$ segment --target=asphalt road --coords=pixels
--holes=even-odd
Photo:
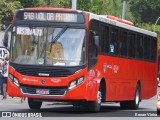
[[[122,110],[120,107],[119,103],[103,103],[101,108],[100,112],[96,113],[88,112],[82,108],[78,107],[74,107],[71,105],[67,103],[49,102],[44,102],[42,106],[41,110],[30,110],[28,106],[27,100],[26,100],[22,103],[21,104],[20,98],[13,98],[9,97],[5,100],[0,100],[0,113],[6,111],[10,112],[10,110],[13,114],[13,112],[22,114],[29,113],[37,113],[37,115],[39,115],[43,117],[48,117],[46,116],[53,117],[73,117],[71,118],[76,117],[80,118],[83,117],[102,117],[112,117],[110,118],[117,117],[121,117],[119,118],[126,117],[142,117],[140,118],[147,117],[153,117],[158,118],[160,117],[156,117],[156,106],[157,96],[154,96],[153,98],[146,100],[144,100],[141,102],[138,110]],[[160,88],[159,86],[159,90],[160,92]]]

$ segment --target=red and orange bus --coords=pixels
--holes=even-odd
[[[150,98],[156,95],[157,91],[157,68],[158,63],[157,54],[157,34],[143,29],[137,28],[130,22],[119,19],[114,19],[116,17],[96,15],[92,13],[82,11],[59,8],[28,8],[24,9],[20,9],[16,11],[12,24],[12,33],[10,45],[10,58],[8,84],[8,93],[10,96],[27,97],[29,106],[32,109],[40,109],[43,101],[69,101],[75,106],[85,106],[88,110],[99,111],[102,102],[120,102],[120,106],[123,108],[132,109],[137,109],[141,100]]]

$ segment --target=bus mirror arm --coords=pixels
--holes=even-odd
[[[93,37],[93,41],[97,48],[99,49],[99,37],[97,33],[95,31],[91,30],[90,32],[92,33]]]
[[[99,36],[97,35],[95,36],[94,37],[94,43],[96,46],[99,52]]]
[[[8,47],[8,39],[9,37],[8,32],[11,27],[11,24],[10,24],[5,31],[3,41],[3,45],[6,47]]]

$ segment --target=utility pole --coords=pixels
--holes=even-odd
[[[123,4],[122,15],[122,19],[125,19],[126,7],[126,0],[123,0]]]
[[[160,18],[159,16],[154,25],[154,31],[155,33],[155,29],[158,22]]]
[[[106,0],[103,0],[102,7],[102,15],[104,15],[105,11],[105,4]]]
[[[77,0],[72,0],[72,9],[76,10],[77,4]]]

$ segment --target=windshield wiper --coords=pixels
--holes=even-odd
[[[52,36],[52,40],[51,42],[50,53],[52,51],[52,47],[53,43],[55,43],[60,37],[68,28],[67,24],[65,27],[63,27],[61,31],[53,38],[53,34]],[[45,43],[42,48],[42,50],[40,54],[41,57],[44,51],[45,51],[46,45]],[[48,33],[47,32],[47,34],[48,34]]]
[[[38,44],[39,38],[37,42],[35,39],[35,36],[33,31],[33,27],[32,24],[29,24],[29,28],[32,32],[32,43],[33,45]]]
[[[57,41],[61,36],[68,28],[67,24],[57,35],[53,38],[53,34],[52,37],[52,41],[51,41],[50,54],[52,50],[52,48],[53,43],[54,43],[58,42]]]

